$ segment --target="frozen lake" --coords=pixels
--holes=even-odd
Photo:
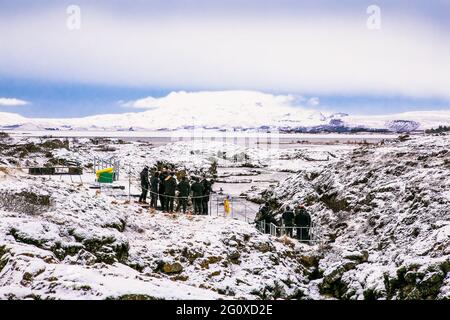
[[[383,140],[397,138],[397,134],[366,133],[356,134],[322,133],[318,134],[298,133],[275,133],[253,132],[228,132],[197,130],[187,131],[175,131],[173,132],[163,131],[63,131],[7,131],[11,136],[26,137],[40,137],[49,136],[57,138],[115,138],[127,141],[143,141],[150,142],[156,146],[165,144],[176,141],[199,140],[233,142],[242,145],[256,143],[260,144],[275,143],[283,147],[292,147],[299,144],[306,143],[354,143],[366,141],[370,143],[375,143]]]

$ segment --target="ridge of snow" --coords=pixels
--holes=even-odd
[[[173,130],[197,127],[213,129],[242,129],[277,128],[289,129],[323,127],[333,129],[337,123],[332,120],[341,120],[343,126],[351,128],[390,129],[389,122],[397,120],[418,122],[419,129],[426,129],[440,125],[450,125],[450,111],[419,111],[385,115],[349,115],[345,113],[331,113],[308,109],[302,106],[302,98],[298,98],[292,95],[274,95],[253,91],[221,91],[187,92],[181,91],[171,93],[165,97],[159,98],[150,97],[128,102],[120,102],[123,106],[148,110],[140,112],[129,112],[121,114],[106,114],[77,118],[60,119],[42,118],[28,118],[12,113],[0,113],[0,128],[6,129],[37,130],[51,129],[56,130],[106,130],[110,131],[125,130]]]

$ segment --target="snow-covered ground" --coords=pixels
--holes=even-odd
[[[155,146],[151,142],[125,142],[115,139],[102,141],[99,145],[87,138],[68,140],[39,137],[16,136],[2,139],[1,149],[0,194],[13,202],[1,202],[0,253],[1,257],[0,294],[1,298],[83,298],[87,299],[124,298],[202,299],[239,298],[298,298],[302,296],[305,279],[302,265],[295,256],[295,252],[311,249],[294,241],[274,239],[257,231],[255,227],[243,221],[214,215],[205,217],[153,213],[126,199],[127,190],[108,193],[88,188],[95,178],[90,165],[95,157],[115,157],[121,160],[121,178],[118,184],[127,185],[129,178],[128,172],[132,167],[132,194],[139,192],[137,175],[144,165],[153,165],[160,161],[172,164],[179,170],[185,169],[190,175],[208,171],[214,161],[219,165],[218,175],[227,186],[236,186],[231,182],[252,171],[251,178],[265,180],[272,174],[284,174],[278,170],[297,170],[297,166],[315,163],[319,165],[334,161],[352,149],[354,145],[335,148],[308,148],[300,145],[294,148],[282,148],[240,145],[208,141],[182,141]],[[26,168],[66,161],[78,161],[86,169],[81,179],[31,176],[26,173]],[[47,197],[49,204],[43,206],[32,203]],[[336,154],[331,158],[329,151]],[[251,182],[247,188],[254,186]]]
[[[93,169],[89,169],[95,158],[102,159],[113,157],[121,161],[121,171],[119,184],[128,187],[130,171],[132,187],[139,185],[136,180],[144,165],[153,166],[158,162],[162,162],[173,165],[179,170],[185,170],[192,174],[208,173],[213,162],[217,164],[219,182],[214,186],[214,190],[225,189],[231,195],[237,196],[251,189],[256,183],[266,186],[285,177],[287,172],[294,172],[308,168],[317,168],[339,160],[343,156],[355,148],[355,144],[340,144],[333,141],[340,139],[351,141],[356,138],[348,135],[336,135],[316,137],[314,139],[324,139],[317,142],[300,143],[306,136],[301,139],[280,140],[267,144],[261,144],[255,139],[244,139],[234,143],[230,137],[224,142],[210,138],[199,139],[179,138],[161,140],[157,139],[155,144],[151,138],[139,141],[126,141],[116,138],[108,138],[98,140],[97,138],[64,138],[38,137],[13,134],[1,152],[0,165],[24,167],[41,166],[53,162],[76,161],[86,168],[83,177],[83,182],[94,182]],[[371,137],[377,141],[393,138],[391,135]],[[223,182],[229,185],[240,185],[241,192],[226,187]],[[357,141],[366,140],[366,136],[357,135]],[[46,141],[50,144],[51,148],[47,148]],[[17,158],[16,153],[23,154]],[[134,187],[132,193],[137,191]]]
[[[97,144],[87,138],[55,140],[51,138],[18,136],[0,140],[0,298],[134,299],[141,298],[174,299],[266,299],[391,298],[400,299],[449,298],[450,240],[450,186],[448,180],[450,169],[450,136],[413,136],[410,140],[361,145],[326,142],[297,144],[285,147],[234,144],[215,141],[200,142],[182,141],[153,146],[151,140],[126,142],[115,139],[105,140]],[[221,187],[226,194],[239,195],[261,202],[272,200],[270,209],[278,219],[281,207],[287,204],[305,203],[315,222],[322,227],[324,245],[310,246],[291,240],[263,235],[252,225],[231,217],[176,215],[153,212],[127,200],[128,190],[108,194],[88,187],[95,177],[89,168],[94,157],[116,156],[122,163],[120,185],[128,185],[128,171],[132,168],[132,193],[138,193],[137,174],[145,164],[154,165],[158,160],[170,163],[191,175],[209,171],[212,163],[218,163],[216,191]],[[86,169],[81,181],[28,175],[23,168],[53,163],[55,159],[76,160]]]
[[[317,253],[316,265],[321,293],[338,298],[355,299],[369,298],[386,299],[422,299],[449,298],[450,256],[450,200],[448,194],[450,187],[450,136],[437,136],[415,137],[409,140],[362,147],[354,150],[351,155],[326,167],[313,171],[304,171],[293,175],[269,193],[266,199],[293,206],[299,203],[304,203],[312,215],[313,222],[321,226],[327,246]],[[279,208],[273,208],[272,213],[279,218]]]
[[[51,205],[43,210],[29,211],[25,213],[19,209],[0,210],[0,298],[61,298],[65,299],[144,298],[166,299],[271,298],[295,298],[304,279],[300,264],[293,254],[301,245],[288,242],[284,243],[260,233],[250,224],[229,218],[152,213],[136,204],[117,200],[113,197],[98,193],[80,184],[30,177],[12,168],[3,173],[0,179],[0,193],[17,194],[28,192],[42,196],[50,196]]]

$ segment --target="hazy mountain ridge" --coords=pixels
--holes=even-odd
[[[173,130],[199,128],[218,130],[274,130],[307,132],[324,131],[338,132],[353,131],[366,131],[379,130],[401,132],[427,129],[441,125],[450,125],[450,111],[420,111],[386,115],[351,115],[341,112],[337,113],[325,112],[315,109],[304,107],[305,98],[300,98],[289,95],[279,96],[249,91],[220,91],[218,92],[174,92],[162,98],[147,98],[129,102],[119,102],[123,106],[129,108],[145,109],[147,111],[118,114],[109,114],[97,115],[79,118],[56,119],[46,118],[28,118],[12,113],[0,113],[0,129],[21,130],[68,130],[83,131],[87,130],[114,131],[134,130],[141,131]]]
[[[349,131],[382,130],[394,132],[407,132],[417,130],[423,130],[439,126],[440,125],[450,125],[450,112],[446,111],[425,112],[414,112],[381,116],[345,116],[332,114],[318,118],[311,115],[304,118],[291,118],[287,117],[266,122],[258,122],[250,123],[248,118],[241,121],[238,113],[232,117],[238,121],[229,122],[215,120],[209,123],[195,121],[190,123],[186,117],[174,118],[170,117],[165,121],[155,122],[151,111],[112,115],[101,115],[83,118],[62,119],[27,118],[11,113],[0,113],[0,130],[78,130],[82,131],[89,130],[112,131],[134,130],[138,131],[149,130],[171,130],[199,128],[221,130],[231,129],[252,130],[271,130],[279,129],[283,131],[290,130],[304,132],[325,131],[336,132]]]

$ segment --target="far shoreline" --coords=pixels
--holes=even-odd
[[[73,137],[124,138],[130,137],[137,138],[189,138],[193,137],[218,138],[224,137],[249,138],[270,137],[291,138],[318,138],[338,139],[349,138],[378,138],[393,139],[398,137],[401,133],[388,132],[386,133],[375,132],[349,133],[328,132],[318,133],[289,133],[277,132],[233,131],[201,130],[179,130],[167,131],[163,130],[157,131],[112,131],[74,130],[0,130],[12,136],[45,137],[53,136],[58,138]],[[411,134],[420,134],[420,132],[408,133]]]

